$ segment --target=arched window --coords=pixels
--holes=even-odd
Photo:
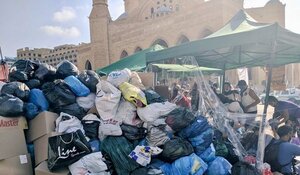
[[[185,35],[181,35],[178,40],[177,43],[177,45],[181,45],[179,44],[185,43],[190,41]]]
[[[89,60],[87,60],[85,64],[85,69],[88,70],[92,70],[92,66]]]
[[[166,48],[168,48],[168,46],[167,42],[161,39],[156,39],[158,40],[155,40],[151,46],[153,46],[157,44],[158,44]]]
[[[128,55],[127,51],[123,50],[120,57],[121,59],[128,56]]]
[[[141,47],[137,47],[134,52],[136,53],[137,52],[142,51],[142,48]]]

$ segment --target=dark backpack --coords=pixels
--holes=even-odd
[[[281,143],[283,143],[286,141],[272,139],[268,146],[266,148],[265,147],[264,162],[268,162],[266,163],[270,164],[272,172],[281,172],[281,169],[285,166],[289,164],[281,165],[278,160],[279,151]]]

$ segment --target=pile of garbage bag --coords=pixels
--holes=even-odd
[[[32,120],[40,113],[44,111],[50,111],[58,114],[55,124],[55,130],[59,135],[49,137],[48,156],[47,166],[51,172],[67,166],[72,174],[97,174],[101,175],[118,174],[122,175],[137,174],[194,175],[229,175],[235,164],[241,164],[233,150],[231,142],[218,131],[206,117],[164,99],[157,93],[151,89],[146,89],[137,73],[126,69],[109,73],[107,80],[102,80],[94,71],[85,71],[79,72],[76,66],[67,61],[63,61],[55,68],[49,65],[36,63],[26,60],[19,60],[10,69],[9,82],[3,85],[0,96],[0,115],[6,117],[26,116],[28,121]],[[63,155],[67,149],[68,155]]]

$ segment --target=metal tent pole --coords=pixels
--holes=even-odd
[[[258,169],[262,169],[264,161],[263,162],[264,158],[265,142],[265,131],[267,115],[267,111],[269,96],[271,86],[272,72],[272,63],[275,58],[276,49],[277,43],[276,41],[273,41],[272,45],[272,49],[270,63],[271,63],[268,67],[268,77],[267,81],[266,94],[264,108],[262,116],[262,118],[260,126],[258,143],[258,147],[256,155],[256,161],[257,159],[256,166]]]

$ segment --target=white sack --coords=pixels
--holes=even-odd
[[[119,105],[116,115],[115,119],[121,123],[122,123],[135,126],[141,124],[142,122],[137,116],[137,110],[136,106],[122,98]]]
[[[145,88],[145,87],[142,83],[142,81],[137,72],[132,72],[131,75],[129,82],[131,84],[139,88],[144,90]]]
[[[78,97],[77,96],[76,101],[80,107],[84,108],[86,111],[92,108],[95,104],[96,95],[94,93],[90,93],[88,96],[84,97]]]
[[[59,117],[56,120],[56,127],[55,131],[61,133],[70,133],[74,132],[78,130],[81,130],[84,135],[85,133],[83,127],[80,120],[76,117],[68,114],[66,113],[61,112]]]
[[[121,91],[120,91],[115,87],[113,85],[106,81],[102,81],[97,84],[97,93],[95,102],[96,104],[96,108],[101,118],[101,119],[106,120],[114,118],[116,114],[119,104],[121,96]]]
[[[99,138],[102,142],[106,136],[120,136],[122,135],[122,131],[120,125],[121,124],[117,121],[112,119],[108,120],[101,120],[100,127],[99,125],[99,130],[98,135],[99,133]]]
[[[68,166],[69,170],[70,170],[71,174],[76,175],[96,175],[94,174],[101,175],[107,175],[111,173],[105,172],[108,169],[106,164],[104,162],[105,159],[103,157],[101,152],[95,152],[97,153],[92,153],[85,156],[76,162]]]
[[[174,104],[169,102],[166,102],[162,103],[154,103],[150,104],[145,107],[141,108],[137,108],[137,113],[141,120],[145,121],[146,122],[151,122],[157,119],[162,116],[166,115],[172,111],[176,108],[177,108],[176,104]]]
[[[131,71],[128,69],[126,68],[120,71],[114,71],[109,74],[107,78],[107,81],[114,85],[114,86],[118,87],[121,83],[126,82],[128,82],[131,76]]]

